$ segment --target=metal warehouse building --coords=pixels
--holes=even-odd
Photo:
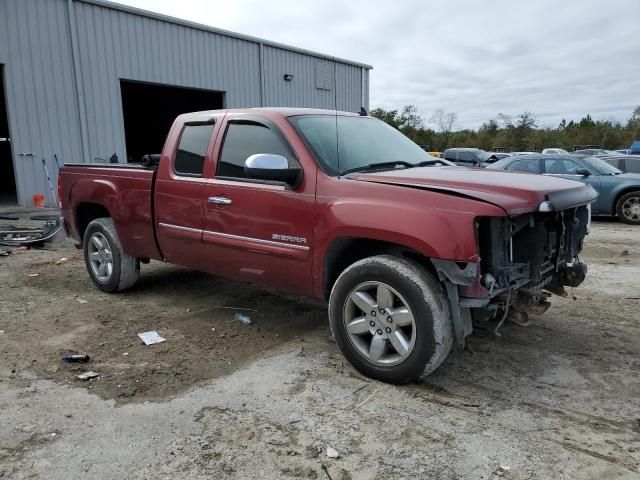
[[[0,0],[0,190],[0,204],[32,205],[33,194],[45,194],[48,204],[54,204],[41,163],[44,157],[55,186],[57,171],[54,155],[62,162],[118,160],[124,162],[138,159],[141,154],[159,152],[172,120],[178,113],[209,109],[260,106],[297,106],[359,111],[362,106],[368,108],[370,66],[197,24],[108,2],[95,0]]]

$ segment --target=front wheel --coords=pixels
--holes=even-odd
[[[341,352],[354,367],[364,375],[389,383],[402,384],[415,380],[432,372],[445,360],[451,349],[453,341],[450,307],[441,285],[433,276],[416,263],[400,257],[383,255],[367,258],[353,264],[340,275],[332,289],[329,302],[329,316],[332,333]]]
[[[139,263],[137,259],[125,253],[122,247],[116,232],[111,218],[100,218],[90,222],[84,233],[83,244],[85,263],[89,274],[95,285],[101,290],[109,293],[126,290],[135,284],[139,275]]]
[[[623,222],[629,224],[640,225],[640,191],[633,191],[624,195],[618,200],[616,210],[618,218]]]

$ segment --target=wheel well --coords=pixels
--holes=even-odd
[[[389,254],[400,256],[411,259],[423,266],[431,272],[437,275],[433,266],[429,259],[417,251],[409,247],[399,244],[372,239],[347,237],[335,240],[330,246],[325,256],[324,269],[324,293],[325,299],[329,298],[332,289],[335,282],[341,273],[348,267],[354,263],[365,258],[377,255]]]
[[[85,231],[90,222],[98,218],[111,217],[109,212],[103,205],[92,203],[82,203],[77,207],[76,214],[76,224],[81,240],[84,236]]]
[[[640,188],[636,187],[638,186],[632,186],[634,187],[629,187],[623,190],[617,194],[614,200],[612,210],[612,214],[615,215],[617,214],[617,208],[618,202],[622,196],[632,192],[636,192],[636,191],[640,192]]]

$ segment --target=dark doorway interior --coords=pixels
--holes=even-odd
[[[182,113],[223,108],[224,92],[170,86],[122,80],[120,82],[122,100],[127,156],[129,162],[138,162],[143,154],[152,154],[161,152],[166,136],[176,116]]]
[[[12,157],[6,103],[4,76],[4,66],[0,64],[0,205],[7,204],[16,204],[17,200],[15,175]]]

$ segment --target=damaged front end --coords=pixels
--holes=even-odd
[[[542,314],[550,307],[549,298],[551,294],[566,296],[565,287],[575,287],[583,283],[587,270],[586,264],[580,262],[579,257],[584,239],[590,229],[590,208],[588,204],[556,211],[551,203],[545,201],[536,212],[506,217],[480,217],[476,219],[476,230],[480,263],[464,263],[439,260],[432,261],[446,287],[452,307],[455,337],[458,345],[464,345],[464,338],[472,332],[472,322],[486,322],[493,319],[497,320],[496,333],[508,317],[518,324],[527,324],[529,314]]]

